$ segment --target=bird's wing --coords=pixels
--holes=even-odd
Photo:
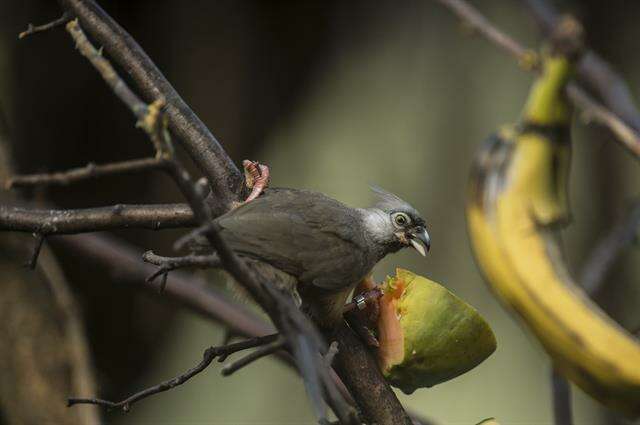
[[[353,209],[321,194],[313,192],[293,190],[275,190],[271,189],[259,198],[248,203],[216,220],[223,237],[238,254],[264,261],[294,276],[304,284],[308,283],[327,289],[339,289],[352,284],[363,277],[370,269],[361,223]]]

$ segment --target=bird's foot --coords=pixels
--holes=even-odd
[[[375,334],[370,325],[371,324],[366,323],[366,319],[360,315],[358,315],[356,311],[352,311],[346,314],[345,313],[345,318],[350,327],[360,338],[366,345],[370,347],[374,347],[378,348],[380,344]]]
[[[381,288],[375,283],[371,277],[366,277],[357,287],[352,301],[345,306],[344,311],[346,320],[352,328],[368,346],[379,347],[379,343],[373,330],[376,326],[379,314],[379,300],[383,294]]]
[[[269,167],[256,161],[244,160],[243,165],[245,176],[246,185],[248,189],[252,189],[249,195],[245,200],[244,203],[250,202],[258,197],[269,184],[270,174]]]

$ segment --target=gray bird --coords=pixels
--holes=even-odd
[[[357,284],[369,275],[376,264],[386,255],[410,246],[424,256],[430,247],[430,239],[425,227],[425,222],[416,209],[398,197],[379,188],[373,188],[380,201],[370,208],[352,208],[321,193],[304,190],[271,188],[266,190],[263,195],[217,218],[215,222],[221,235],[237,254],[247,260],[250,267],[259,267],[262,273],[273,277],[277,284],[299,294],[303,308],[321,326],[331,326],[341,320],[343,307],[349,294]]]

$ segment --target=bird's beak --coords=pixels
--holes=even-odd
[[[421,228],[409,234],[408,237],[409,241],[415,250],[423,256],[427,256],[426,255],[430,248],[430,238],[425,228]]]

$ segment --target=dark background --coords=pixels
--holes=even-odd
[[[117,1],[104,0],[99,3],[133,35],[238,164],[246,157],[271,164],[274,185],[313,188],[360,207],[370,200],[367,185],[375,182],[412,202],[429,220],[434,247],[426,262],[407,252],[387,259],[375,275],[379,280],[396,266],[407,267],[447,285],[473,305],[489,320],[498,338],[498,351],[477,369],[453,381],[403,398],[408,405],[443,423],[470,423],[494,415],[503,423],[548,423],[551,416],[547,359],[540,347],[502,309],[484,286],[471,257],[464,226],[464,191],[469,164],[480,141],[499,125],[516,119],[532,78],[487,42],[467,35],[450,14],[433,1]],[[63,28],[18,41],[17,35],[29,22],[42,23],[61,15],[55,1],[4,1],[0,1],[0,104],[9,124],[19,172],[30,173],[146,156],[152,151],[127,109],[116,99],[86,60],[77,53]],[[89,262],[59,250],[60,258],[83,310],[102,397],[117,398],[180,372],[198,361],[202,349],[221,340],[221,330],[158,298],[131,292],[118,282],[126,277],[102,273]],[[221,379],[213,368],[185,386],[136,405],[131,415],[108,413],[109,423],[310,423],[311,417],[301,384],[291,372],[268,359],[228,379]],[[567,253],[576,271],[589,251],[637,192],[638,167],[604,131],[576,122],[572,196],[574,222],[568,231]],[[588,44],[612,63],[638,94],[638,52],[640,2],[591,0],[561,3],[576,14],[586,27]],[[65,207],[86,207],[112,204],[180,201],[177,191],[168,178],[152,175],[108,178],[32,194]],[[621,259],[601,303],[629,328],[640,323],[634,308],[640,299],[638,251]],[[538,46],[537,28],[520,2],[494,1],[472,2],[504,29],[530,47]],[[129,231],[118,234],[137,245],[168,254],[175,232],[160,233]],[[576,390],[578,423],[601,423],[600,407]]]

